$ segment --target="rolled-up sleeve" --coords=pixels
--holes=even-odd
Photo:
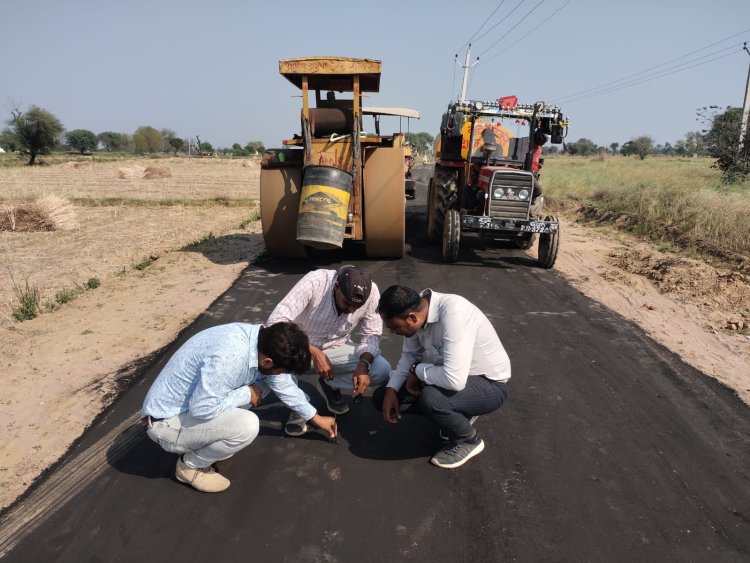
[[[402,350],[402,354],[395,369],[391,371],[389,381],[387,386],[396,390],[400,390],[407,378],[410,368],[413,363],[422,359],[424,355],[424,349],[421,344],[418,337],[414,335],[403,340]]]
[[[377,304],[379,300],[379,293],[373,285],[373,291],[366,305],[367,309],[360,323],[361,342],[356,349],[356,354],[360,355],[366,352],[370,353],[376,357],[380,355],[380,345],[382,336],[383,322],[380,316],[377,312]]]

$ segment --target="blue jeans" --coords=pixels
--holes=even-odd
[[[508,387],[506,383],[490,380],[482,376],[469,376],[465,388],[460,391],[447,390],[433,385],[425,385],[416,401],[406,412],[428,416],[448,437],[452,443],[456,444],[472,439],[476,432],[469,422],[471,417],[488,414],[500,408],[507,399]],[[373,395],[373,406],[381,412],[386,388],[384,386],[377,389]],[[403,405],[408,394],[405,384],[398,393],[399,402]]]

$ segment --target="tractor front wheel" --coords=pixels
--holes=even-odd
[[[444,218],[442,246],[442,257],[445,262],[455,262],[458,257],[460,242],[460,217],[458,211],[451,209],[446,214]]]
[[[560,236],[559,221],[556,216],[549,216],[544,219],[557,225],[557,229],[548,233],[540,233],[538,249],[538,262],[541,267],[547,269],[552,268],[556,260],[559,248],[559,240]]]

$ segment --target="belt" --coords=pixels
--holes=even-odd
[[[143,426],[148,426],[153,423],[156,422],[164,420],[165,419],[159,418],[155,418],[148,415],[142,417],[140,421]]]

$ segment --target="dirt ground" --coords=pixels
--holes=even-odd
[[[236,228],[248,209],[218,208],[188,210],[176,208],[166,221],[163,215],[150,217],[150,223],[175,230],[171,242],[164,236],[156,243],[145,234],[146,217],[129,214],[155,212],[119,209],[127,222],[111,216],[111,208],[94,210],[103,216],[103,224],[119,233],[121,247],[116,253],[106,252],[106,246],[83,254],[69,252],[85,239],[95,241],[104,231],[74,234],[82,241],[53,244],[51,236],[30,237],[22,244],[11,244],[6,232],[0,239],[0,257],[9,264],[25,260],[32,262],[50,289],[107,271],[101,285],[55,311],[23,323],[12,323],[7,315],[0,322],[0,420],[7,436],[0,446],[0,507],[9,506],[45,468],[58,459],[114,397],[120,379],[132,375],[121,368],[165,346],[231,285],[250,260],[264,249],[258,221]],[[555,269],[580,291],[642,326],[652,337],[698,369],[734,389],[743,401],[750,404],[750,282],[739,274],[720,271],[706,264],[664,253],[623,233],[563,220],[561,250]],[[195,250],[176,250],[197,235],[193,226],[201,220],[203,233],[211,230],[217,237]],[[129,266],[133,260],[145,254],[157,259],[141,272]],[[107,256],[106,269],[101,263],[103,251]]]

